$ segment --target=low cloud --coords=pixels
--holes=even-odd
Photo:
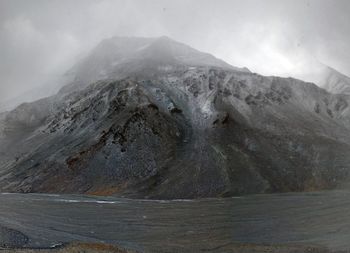
[[[0,102],[17,96],[26,91],[44,84],[67,70],[101,40],[115,35],[124,36],[157,36],[166,35],[183,42],[203,51],[209,52],[235,66],[245,66],[255,72],[267,75],[292,76],[311,80],[317,71],[319,61],[338,69],[350,76],[350,39],[349,22],[350,2],[345,0],[287,0],[283,1],[277,0],[223,0],[219,1],[205,0],[150,0],[146,1],[140,0],[38,0],[34,1],[20,0],[0,0]]]

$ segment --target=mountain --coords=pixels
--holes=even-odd
[[[320,87],[321,87],[332,93],[337,94],[345,94],[350,95],[350,78],[347,76],[330,67],[326,66],[324,66],[320,76],[322,76],[321,77],[318,83]]]
[[[0,117],[0,190],[4,192],[31,192],[109,194],[132,197],[157,198],[189,198],[227,196],[255,193],[319,190],[348,186],[350,165],[350,97],[345,94],[332,94],[314,84],[290,78],[268,77],[230,66],[214,57],[167,38],[121,38],[117,37],[102,42],[85,60],[76,64],[70,71],[75,78],[71,84],[65,86],[57,95],[22,105]]]
[[[336,94],[343,94],[350,95],[350,78],[347,76],[341,73],[337,70],[321,62],[314,57],[309,56],[306,64],[301,65],[301,67],[297,70],[299,71],[295,71],[295,77],[302,80],[306,80],[315,84],[331,93]]]

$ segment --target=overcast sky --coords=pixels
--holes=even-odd
[[[85,54],[102,39],[113,36],[145,36],[149,37],[166,35],[200,50],[209,52],[235,66],[246,66],[251,70],[265,75],[304,76],[314,68],[314,63],[320,61],[337,69],[345,74],[350,75],[350,1],[346,0],[186,0],[32,0],[0,0],[0,102],[40,85],[65,72],[80,57]]]

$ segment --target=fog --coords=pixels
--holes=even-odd
[[[345,74],[350,75],[350,2],[346,0],[239,0],[219,0],[146,0],[49,0],[0,0],[0,103],[16,97],[34,88],[45,84],[49,86],[56,78],[64,73],[102,39],[114,36],[144,36],[149,37],[165,35],[203,51],[209,52],[235,66],[247,66],[251,71],[267,75],[292,76],[308,80],[318,67],[318,63],[321,62],[333,67]]]

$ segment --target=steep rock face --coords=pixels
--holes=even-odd
[[[316,190],[347,186],[349,180],[350,148],[350,112],[349,108],[350,96],[331,94],[313,84],[289,78],[265,77],[245,71],[203,64],[169,64],[167,68],[158,68],[160,60],[167,62],[170,57],[150,54],[147,59],[152,59],[151,69],[157,65],[157,72],[152,71],[137,57],[133,60],[129,59],[122,68],[138,66],[129,70],[127,78],[114,80],[112,75],[105,80],[76,87],[76,83],[53,97],[29,104],[3,115],[0,119],[0,189],[4,191],[27,192],[53,192],[107,194],[117,194],[133,197],[168,198],[189,198],[223,196],[254,193]],[[168,46],[152,44],[157,52],[162,51],[179,59],[181,54],[170,50]],[[126,54],[139,54],[134,50],[145,43],[141,42]]]

